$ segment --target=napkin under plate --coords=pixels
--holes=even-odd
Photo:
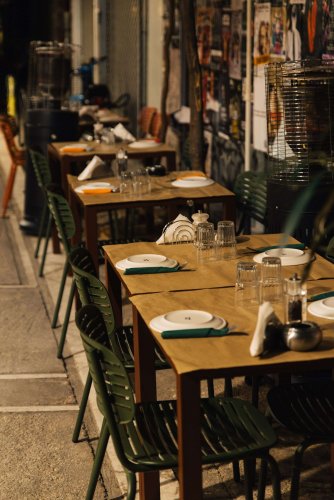
[[[328,292],[324,292],[319,294],[313,295],[310,297],[308,299],[309,302],[312,302],[320,300],[327,298],[332,297],[334,296],[334,291],[330,291]]]
[[[180,266],[178,265],[174,267],[161,266],[157,267],[139,267],[127,268],[124,270],[124,274],[127,275],[147,274],[168,273],[172,272],[176,272],[179,270]]]
[[[161,333],[162,338],[166,339],[187,338],[191,338],[214,337],[220,337],[229,335],[229,329],[230,328],[226,327],[221,329],[207,328],[182,329],[180,330],[166,330]]]
[[[301,243],[297,243],[295,244],[275,245],[269,246],[265,246],[256,248],[252,248],[252,250],[258,253],[266,252],[266,251],[274,249],[285,248],[290,248],[304,250],[305,248],[305,244]]]

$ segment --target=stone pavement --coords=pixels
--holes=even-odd
[[[7,219],[0,219],[0,343],[0,500],[23,500],[84,499],[101,421],[93,393],[91,397],[81,440],[78,444],[72,443],[71,438],[83,385],[87,372],[87,366],[80,339],[72,317],[63,360],[56,360],[56,348],[61,328],[51,329],[50,322],[64,260],[64,255],[53,255],[50,246],[46,262],[44,278],[37,278],[38,262],[33,256],[36,238],[23,235],[18,225],[23,209],[24,172],[19,170]],[[300,499],[328,500],[334,497],[330,489],[329,474],[329,452],[327,446],[318,446],[311,449],[306,455]],[[221,467],[207,467],[204,472],[204,499],[244,499],[242,484],[233,482],[231,465]],[[112,449],[110,444],[96,492],[95,499],[120,499],[126,490],[125,477]],[[282,475],[283,498],[288,498],[291,457],[299,438],[278,429],[280,439],[272,454],[278,459]],[[175,398],[174,378],[171,371],[163,371],[158,373],[158,397]],[[171,471],[161,474],[161,499],[173,500],[178,498],[178,485]],[[0,194],[10,164],[0,141]],[[249,398],[249,389],[240,378],[234,381],[235,395]],[[268,386],[261,388],[261,407],[265,409],[265,394]],[[216,384],[217,394],[223,389],[219,380]],[[271,489],[267,487],[267,498],[271,498]],[[64,314],[64,306],[60,314],[61,321]],[[67,286],[64,303],[65,307],[68,290]],[[130,321],[130,312],[128,308],[127,316]]]

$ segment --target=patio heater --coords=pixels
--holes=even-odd
[[[77,140],[79,135],[78,118],[78,113],[67,109],[70,90],[72,45],[55,41],[32,41],[30,45],[29,64],[28,87],[25,114],[25,140],[26,150],[35,149],[46,155],[48,142]],[[43,203],[43,196],[37,184],[29,153],[26,160],[25,200],[24,217],[20,224],[20,229],[29,234],[36,234],[38,230],[39,219]],[[55,178],[55,183],[59,180]]]
[[[266,69],[266,97],[269,167],[267,190],[268,232],[281,232],[287,217],[292,210],[297,197],[311,184],[314,179],[320,177],[320,183],[315,191],[309,204],[302,216],[300,223],[294,234],[296,238],[308,245],[311,240],[315,218],[334,185],[334,61],[305,60],[292,62],[270,63]]]

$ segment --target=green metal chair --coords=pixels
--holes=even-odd
[[[334,237],[332,237],[329,242],[326,249],[325,255],[326,259],[331,260],[329,261],[334,262]]]
[[[237,229],[237,235],[242,233],[251,234],[251,220],[253,219],[263,224],[266,230],[267,224],[267,183],[265,174],[251,171],[247,171],[238,175],[234,187],[234,191],[236,196],[237,208],[240,214],[239,223]]]
[[[114,316],[107,289],[97,277],[94,263],[90,254],[86,248],[76,248],[70,252],[69,260],[73,273],[74,281],[72,286],[75,284],[79,294],[79,298],[82,305],[94,304],[98,307],[102,314],[106,327],[111,349],[121,360],[127,371],[134,372],[133,333],[132,326],[124,326],[116,328],[115,323]],[[78,440],[81,427],[90,391],[92,380],[90,374],[88,374],[80,405],[79,412],[72,438],[73,442],[77,442]],[[157,370],[170,368],[170,366],[157,348],[156,352],[155,367]],[[65,341],[66,331],[63,331],[58,348],[58,355],[62,353],[63,346]]]
[[[45,236],[44,247],[38,273],[39,277],[43,276],[43,272],[44,268],[48,245],[51,233],[52,220],[52,216],[49,210],[45,189],[52,181],[49,165],[46,156],[37,151],[30,149],[29,151],[38,186],[41,188],[45,199],[42,210],[39,227],[37,243],[33,257],[38,258],[39,251],[45,229]]]
[[[93,467],[85,500],[92,500],[109,438],[111,436],[116,453],[126,473],[128,482],[127,499],[134,499],[136,492],[136,472],[145,472],[175,468],[178,464],[176,400],[140,403],[135,403],[132,387],[126,370],[120,359],[109,348],[107,330],[101,311],[94,305],[83,306],[76,316],[76,322],[81,334],[97,396],[98,407],[104,417]],[[276,436],[265,417],[249,403],[238,399],[228,398],[206,398],[201,400],[202,422],[202,456],[203,464],[230,463],[234,460],[243,460],[245,465],[245,499],[252,499],[252,487],[248,476],[255,458],[261,458],[261,471],[258,498],[263,500],[264,496],[267,463],[271,467],[273,486],[273,499],[280,499],[280,480],[278,466],[269,453],[269,449],[276,444]]]
[[[284,426],[292,432],[303,436],[304,440],[299,444],[295,452],[292,474],[290,493],[290,500],[298,500],[300,476],[304,451],[309,447],[316,444],[329,443],[334,443],[334,382],[329,380],[318,381],[276,386],[268,392],[267,397],[270,411],[272,415],[280,424]]]
[[[75,235],[75,222],[70,208],[67,201],[60,192],[58,186],[53,185],[49,185],[46,190],[49,209],[54,221],[58,234],[59,239],[62,243],[65,253],[65,261],[57,299],[51,325],[54,329],[57,325],[61,303],[64,291],[67,276],[70,269],[69,256],[72,249],[70,240]],[[68,325],[69,318],[74,296],[74,286],[72,286],[64,319],[62,337],[64,330],[66,333]]]

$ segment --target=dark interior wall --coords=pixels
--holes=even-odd
[[[6,112],[6,76],[11,73],[16,81],[17,89],[26,88],[28,71],[29,42],[33,40],[54,40],[63,41],[65,32],[64,17],[64,12],[69,11],[69,0],[50,0],[46,1],[42,0],[12,0],[5,2],[0,2],[0,107],[0,112]]]

